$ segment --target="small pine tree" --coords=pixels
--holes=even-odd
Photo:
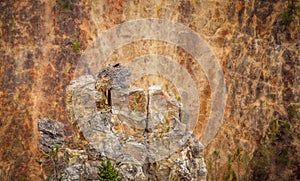
[[[110,160],[105,161],[107,162],[102,162],[100,166],[99,165],[98,173],[98,177],[99,181],[121,181],[121,178],[119,177],[119,173],[112,165],[110,161]]]

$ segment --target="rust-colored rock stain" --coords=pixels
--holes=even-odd
[[[144,1],[106,0],[102,1],[72,0],[72,6],[68,9],[61,7],[57,1],[43,0],[28,0],[24,1],[4,0],[0,2],[0,147],[0,180],[45,180],[48,174],[37,161],[41,155],[38,145],[39,133],[37,129],[38,118],[48,117],[64,123],[67,140],[72,140],[73,129],[68,120],[66,109],[66,88],[74,76],[74,72],[84,50],[97,38],[98,34],[122,22],[142,18],[160,18],[182,23],[197,32],[208,44],[213,51],[223,69],[225,77],[227,94],[227,100],[223,124],[216,137],[205,149],[205,158],[211,158],[215,149],[221,153],[220,170],[225,168],[228,154],[239,148],[248,152],[250,157],[261,141],[261,137],[265,134],[269,123],[274,117],[286,115],[285,109],[291,104],[295,104],[299,112],[300,92],[299,82],[300,70],[300,64],[299,39],[300,35],[299,18],[287,28],[280,24],[280,12],[285,5],[283,1],[255,1],[251,0],[239,1],[182,1],[176,2],[167,0],[157,1]],[[107,62],[127,62],[138,56],[153,53],[170,56],[186,69],[196,82],[201,103],[200,115],[194,132],[199,138],[207,122],[211,107],[210,100],[211,92],[208,81],[201,67],[189,54],[179,47],[160,41],[143,40],[126,45],[115,52]],[[79,43],[79,51],[73,46]],[[299,151],[294,156],[299,158]]]

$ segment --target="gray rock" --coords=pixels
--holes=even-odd
[[[71,181],[80,180],[80,179],[84,173],[83,165],[81,164],[76,164],[72,165],[66,168],[65,171],[63,175],[63,179],[61,180],[66,181]]]
[[[122,176],[123,180],[189,180],[194,181],[205,180],[206,174],[206,168],[203,157],[203,145],[193,137],[192,133],[189,129],[188,119],[190,119],[185,111],[185,107],[170,94],[164,90],[159,86],[152,86],[145,90],[129,86],[129,78],[131,74],[127,67],[120,65],[115,65],[105,69],[98,74],[97,80],[93,80],[89,77],[82,77],[73,81],[73,84],[68,88],[69,97],[67,105],[70,110],[70,120],[87,142],[85,150],[75,150],[76,159],[69,160],[68,167],[64,170],[71,180],[96,180],[98,168],[102,160],[109,158],[119,171]]]
[[[48,118],[44,118],[38,121],[38,129],[41,133],[39,140],[41,150],[47,153],[49,153],[50,150],[52,146],[58,145],[63,146],[64,144],[64,130],[63,132],[64,125],[61,123],[57,121],[52,120]]]
[[[109,88],[117,89],[121,89],[128,88],[129,86],[129,78],[131,75],[131,74],[130,70],[126,67],[122,65],[118,64],[112,66],[110,66],[101,71],[98,75],[98,80],[102,81],[105,78],[111,87]],[[96,85],[97,87],[97,84]]]

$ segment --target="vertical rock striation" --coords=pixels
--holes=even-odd
[[[288,27],[283,24],[280,16],[287,1],[271,0],[262,1],[254,0],[230,1],[225,0],[207,1],[144,1],[80,0],[72,0],[68,6],[63,4],[66,0],[49,1],[45,0],[28,1],[2,0],[0,4],[0,119],[0,180],[20,180],[24,179],[43,180],[47,179],[47,174],[36,161],[41,155],[38,145],[39,138],[38,121],[45,117],[63,122],[66,142],[75,142],[72,137],[80,137],[81,127],[91,124],[97,129],[109,129],[105,126],[114,125],[116,130],[123,129],[144,140],[143,129],[133,130],[129,127],[118,127],[118,117],[106,120],[104,125],[87,122],[78,123],[77,119],[89,112],[98,111],[87,107],[81,113],[68,117],[69,95],[65,92],[74,76],[74,72],[83,52],[101,33],[123,22],[143,18],[159,18],[182,23],[192,29],[205,39],[217,58],[224,72],[227,89],[226,111],[222,126],[215,138],[205,149],[206,160],[216,160],[218,173],[214,173],[214,169],[208,172],[209,179],[213,176],[221,179],[226,168],[227,157],[234,154],[238,148],[248,153],[250,159],[264,141],[271,123],[275,119],[288,120],[289,105],[295,106],[295,119],[299,120],[300,85],[299,78],[300,74],[299,45],[300,34],[299,15]],[[157,54],[170,57],[188,71],[197,86],[201,104],[198,121],[193,133],[198,140],[207,123],[211,108],[211,93],[210,86],[201,67],[185,50],[165,42],[150,40],[141,40],[118,48],[101,66],[118,63],[126,64],[134,58],[148,54]],[[287,179],[297,178],[297,165],[299,165],[299,121],[290,122],[293,132],[290,146],[295,148],[292,160],[284,170]],[[141,98],[135,115],[139,121],[145,119],[144,102],[147,98],[144,86],[142,90],[135,89],[128,101],[132,103],[136,94]],[[136,87],[169,81],[159,76],[154,79],[141,78],[134,83]],[[95,88],[95,77],[86,77],[83,82],[79,80],[73,86],[85,86],[87,92]],[[251,173],[248,160],[240,164],[240,175]],[[138,175],[142,175],[144,167],[132,168]],[[103,97],[95,92],[91,95],[87,93],[86,96],[97,96],[100,103]],[[238,163],[234,162],[231,167],[237,172]],[[277,174],[271,173],[272,178],[281,178]],[[149,166],[149,173],[158,168]],[[80,126],[74,132],[72,124]],[[213,157],[217,151],[220,157]],[[167,170],[171,167],[167,166],[161,169]],[[136,109],[133,104],[129,109]],[[117,93],[112,91],[108,96]],[[98,115],[102,119],[107,116]],[[130,145],[135,148],[140,145]],[[111,103],[107,102],[108,109]],[[84,109],[78,106],[78,110]]]

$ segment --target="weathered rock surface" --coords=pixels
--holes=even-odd
[[[48,117],[63,123],[67,141],[71,139],[74,133],[68,119],[66,104],[66,88],[74,76],[74,72],[84,49],[90,45],[101,33],[123,22],[144,18],[159,18],[182,23],[197,32],[208,44],[215,54],[224,72],[227,92],[226,110],[222,127],[214,139],[205,149],[206,160],[214,160],[214,152],[219,151],[220,159],[216,160],[218,174],[210,170],[209,178],[215,175],[221,180],[226,167],[227,155],[233,155],[237,147],[248,153],[251,158],[258,147],[262,144],[262,140],[268,129],[270,122],[279,117],[287,116],[287,109],[290,104],[296,105],[297,115],[297,120],[299,120],[300,84],[299,79],[300,74],[299,51],[300,24],[298,15],[290,26],[283,26],[280,17],[283,9],[287,6],[286,1],[272,0],[261,1],[255,0],[230,1],[226,0],[206,1],[152,1],[72,0],[72,5],[67,9],[61,6],[61,1],[31,0],[23,1],[8,0],[0,2],[0,52],[1,56],[0,71],[0,178],[5,181],[26,179],[33,180],[45,180],[48,176],[36,161],[39,156],[38,139],[39,133],[37,124],[41,117]],[[148,40],[141,40],[118,48],[105,62],[99,59],[100,64],[114,64],[119,63],[126,64],[134,58],[148,54],[158,54],[171,57],[187,71],[195,81],[201,106],[199,113],[199,119],[194,131],[196,138],[200,136],[208,120],[210,109],[210,87],[201,67],[185,50],[164,42]],[[286,179],[297,177],[300,154],[299,139],[299,134],[294,134],[292,144],[297,149],[290,158],[293,162],[272,172],[286,174]],[[135,87],[140,87],[145,83],[152,82],[147,79],[140,79],[135,82]],[[240,168],[241,175],[246,173],[248,162],[244,162]],[[160,77],[156,77],[155,84],[168,81]],[[292,126],[299,133],[299,121],[294,122]],[[80,50],[76,51],[72,45],[80,42]],[[237,172],[237,164],[233,162],[233,169]],[[272,178],[280,178],[273,173]],[[172,76],[175,72],[168,71]]]
[[[85,147],[89,147],[84,155],[99,155],[99,157],[91,159],[90,157],[81,155],[84,160],[71,161],[65,172],[65,177],[71,180],[81,179],[85,180],[92,175],[94,175],[93,179],[96,179],[98,165],[91,166],[90,162],[95,159],[99,161],[107,158],[112,160],[117,166],[124,180],[205,180],[206,173],[206,169],[203,157],[203,146],[187,129],[187,121],[181,120],[181,110],[184,110],[184,106],[162,90],[160,86],[150,87],[147,94],[141,89],[129,86],[130,71],[127,67],[120,65],[115,65],[107,68],[99,73],[97,80],[95,80],[90,76],[83,76],[76,80],[74,80],[68,89],[68,110],[70,110],[71,121],[83,137],[78,139],[83,139],[87,141]]]
[[[42,118],[38,123],[38,129],[41,133],[39,140],[41,150],[47,153],[55,146],[58,145],[61,147],[63,146],[65,142],[64,139],[64,132],[63,130],[64,126],[62,123],[52,120],[48,118]]]
[[[128,162],[121,163],[119,162],[114,163],[115,168],[119,171],[122,176],[122,180],[140,180],[138,181],[155,180],[159,181],[162,180],[194,180],[196,181],[201,180],[205,180],[205,176],[207,172],[203,157],[203,145],[197,141],[192,138],[186,143],[186,146],[177,153],[175,153],[165,160],[161,160],[157,162],[144,165]],[[65,151],[69,158],[64,169],[60,170],[62,175],[61,179],[66,181],[85,180],[98,180],[97,176],[99,165],[107,158],[103,156],[99,155],[96,157],[93,156],[98,153],[96,153],[91,150],[86,150],[70,149],[66,148]]]

